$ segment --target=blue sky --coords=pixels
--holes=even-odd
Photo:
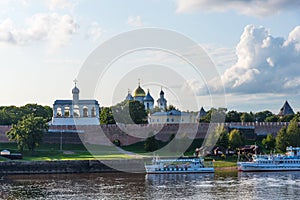
[[[128,1],[106,0],[91,0],[87,1],[79,0],[70,1],[64,0],[46,0],[42,1],[34,0],[1,0],[0,5],[0,61],[1,71],[0,88],[1,92],[0,105],[23,105],[27,103],[36,103],[44,105],[52,105],[55,99],[66,99],[71,98],[71,90],[73,86],[73,81],[77,76],[84,62],[95,48],[112,37],[127,31],[148,27],[155,27],[172,30],[187,36],[204,48],[207,53],[215,64],[220,74],[226,93],[226,106],[230,109],[242,111],[258,111],[267,109],[277,113],[285,100],[289,101],[295,111],[300,111],[300,18],[298,1],[282,0],[223,1],[219,0],[132,0]],[[117,94],[113,97],[107,94],[113,89],[108,87],[96,92],[94,96],[104,107],[120,100],[127,95],[127,89],[134,90],[137,84],[137,79],[141,78],[141,83],[145,90],[149,86],[152,96],[157,99],[160,86],[156,79],[156,84],[151,85],[147,77],[133,77],[122,87],[125,91],[116,88]],[[182,109],[197,110],[201,104],[208,110],[212,105],[207,93],[201,91],[203,81],[185,79],[181,84],[193,91],[199,103],[195,106],[176,102],[176,91],[166,87],[166,96],[171,104],[176,105]],[[178,62],[173,60],[170,64],[168,55],[154,53],[159,59],[154,63],[160,62],[171,65]],[[210,92],[218,94],[220,90],[219,85],[212,80],[204,84],[213,86],[215,90]],[[137,53],[136,58],[145,56],[152,57],[154,52],[142,54]],[[110,76],[119,70],[117,66]],[[143,65],[142,61],[133,63]],[[134,58],[128,57],[127,61]]]

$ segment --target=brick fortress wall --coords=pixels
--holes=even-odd
[[[127,145],[142,141],[149,136],[150,133],[155,134],[155,139],[163,141],[168,141],[172,134],[184,136],[191,138],[205,138],[210,123],[202,123],[198,124],[180,124],[150,125],[120,125],[84,126],[50,126],[49,132],[44,135],[44,143],[61,143],[75,144],[79,144],[83,142],[93,144],[106,144],[110,141],[117,139],[121,142],[122,145]],[[248,128],[246,127],[254,128],[254,132],[258,135],[265,135],[270,133],[275,136],[282,126],[288,125],[288,123],[280,122],[272,123],[260,122],[258,123],[226,123],[224,124],[226,128],[234,126]],[[11,126],[0,126],[0,142],[9,142],[5,134],[5,133],[10,130]]]

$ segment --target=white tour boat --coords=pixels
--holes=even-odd
[[[213,173],[215,168],[211,167],[205,167],[204,164],[204,159],[199,157],[194,156],[196,157],[182,157],[175,159],[161,159],[158,157],[154,157],[152,161],[152,164],[149,165],[145,165],[146,173],[151,174],[173,173]]]
[[[239,172],[240,171],[300,171],[300,147],[293,147],[289,146],[291,147],[287,147],[287,153],[284,155],[279,154],[275,155],[253,155],[252,159],[254,159],[250,162],[238,162],[237,164]]]

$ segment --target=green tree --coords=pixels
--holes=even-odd
[[[32,114],[35,116],[43,117],[45,120],[50,121],[52,117],[52,108],[51,108],[48,106],[43,106],[35,104],[27,104],[24,106],[19,107],[13,106],[6,106],[0,107],[0,125],[8,125],[15,124],[23,118],[21,117],[28,115],[28,114]]]
[[[270,134],[268,134],[267,137],[262,140],[262,144],[264,145],[267,150],[273,150],[275,148],[276,144],[276,139]]]
[[[298,120],[297,117],[294,117],[290,122],[287,129],[288,140],[289,142],[287,143],[291,146],[299,146],[300,144],[300,132],[298,124]]]
[[[241,114],[239,112],[235,111],[230,111],[226,114],[225,121],[228,122],[240,122],[240,118]]]
[[[243,143],[241,134],[239,130],[235,129],[234,129],[230,131],[229,136],[229,144],[231,148],[235,149],[240,147]]]
[[[279,121],[279,117],[275,115],[273,115],[268,117],[264,120],[267,122],[278,122]]]
[[[221,108],[215,109],[217,108],[212,108],[207,112],[206,116],[201,118],[200,121],[201,122],[207,122],[207,123],[211,122],[212,119],[213,121],[214,122],[218,122],[223,123],[225,119],[227,109],[225,108]]]
[[[52,117],[53,113],[53,109],[48,106],[44,106],[36,104],[26,104],[25,106],[21,106],[20,109],[22,113],[23,116],[31,114],[38,117],[42,117],[48,121],[50,121]]]
[[[264,111],[263,111],[255,113],[254,118],[255,116],[255,121],[262,122],[264,122],[266,118],[272,116],[273,114],[273,113],[267,110],[266,110]]]
[[[296,115],[291,114],[290,115],[286,115],[279,118],[279,121],[282,122],[288,122],[292,120],[295,116]]]
[[[145,151],[150,152],[152,152],[158,149],[158,142],[155,138],[155,136],[150,136],[152,137],[148,137],[145,142],[144,145],[144,147]]]
[[[241,122],[253,122],[254,120],[254,118],[253,113],[249,113],[245,112],[243,113],[242,113],[240,118]]]
[[[286,150],[286,148],[289,144],[287,132],[287,130],[286,126],[285,126],[281,128],[277,134],[276,139],[276,149],[282,152],[285,152]]]
[[[166,109],[166,111],[176,110],[180,111],[173,105],[169,105]]]
[[[216,144],[216,145],[224,148],[228,148],[229,144],[229,136],[228,132],[225,128],[224,125],[220,125],[216,128],[215,133],[216,134],[214,135],[219,136],[219,138]]]
[[[100,123],[101,125],[106,124],[116,124],[116,123],[113,116],[112,109],[109,107],[104,107],[101,109],[100,116]]]
[[[144,104],[134,100],[135,101],[124,101],[112,107],[112,111],[114,118],[117,123],[132,124],[143,124],[147,123],[147,113],[145,110]]]
[[[7,135],[11,141],[16,141],[18,145],[19,150],[22,152],[26,146],[30,151],[33,154],[36,147],[41,143],[43,135],[44,132],[48,130],[48,126],[47,122],[44,118],[40,117],[36,117],[32,114],[29,115],[25,116],[24,116],[21,121],[20,120],[17,124],[13,125],[12,129],[8,132],[7,131]]]

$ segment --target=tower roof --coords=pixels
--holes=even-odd
[[[206,116],[207,112],[205,111],[203,107],[201,107],[200,111],[198,113],[197,118],[200,118]]]
[[[134,92],[134,97],[145,97],[146,95],[144,90],[140,87],[140,83],[139,82],[138,87]]]
[[[79,90],[76,85],[75,86],[72,90],[72,94],[79,94]]]
[[[154,102],[154,99],[153,98],[150,94],[149,89],[147,93],[148,94],[144,97],[144,101],[150,101]]]
[[[126,96],[126,100],[133,100],[132,94],[131,96],[129,89],[128,91],[128,95]]]
[[[279,114],[277,115],[282,116],[293,114],[295,114],[293,110],[289,104],[288,101],[285,101],[284,105],[283,106],[280,110]]]
[[[164,93],[162,89],[161,88],[160,95],[164,95]]]
[[[73,81],[75,85],[73,89],[72,90],[72,94],[79,94],[79,89],[77,87],[77,82],[78,82],[76,78],[74,81]]]

